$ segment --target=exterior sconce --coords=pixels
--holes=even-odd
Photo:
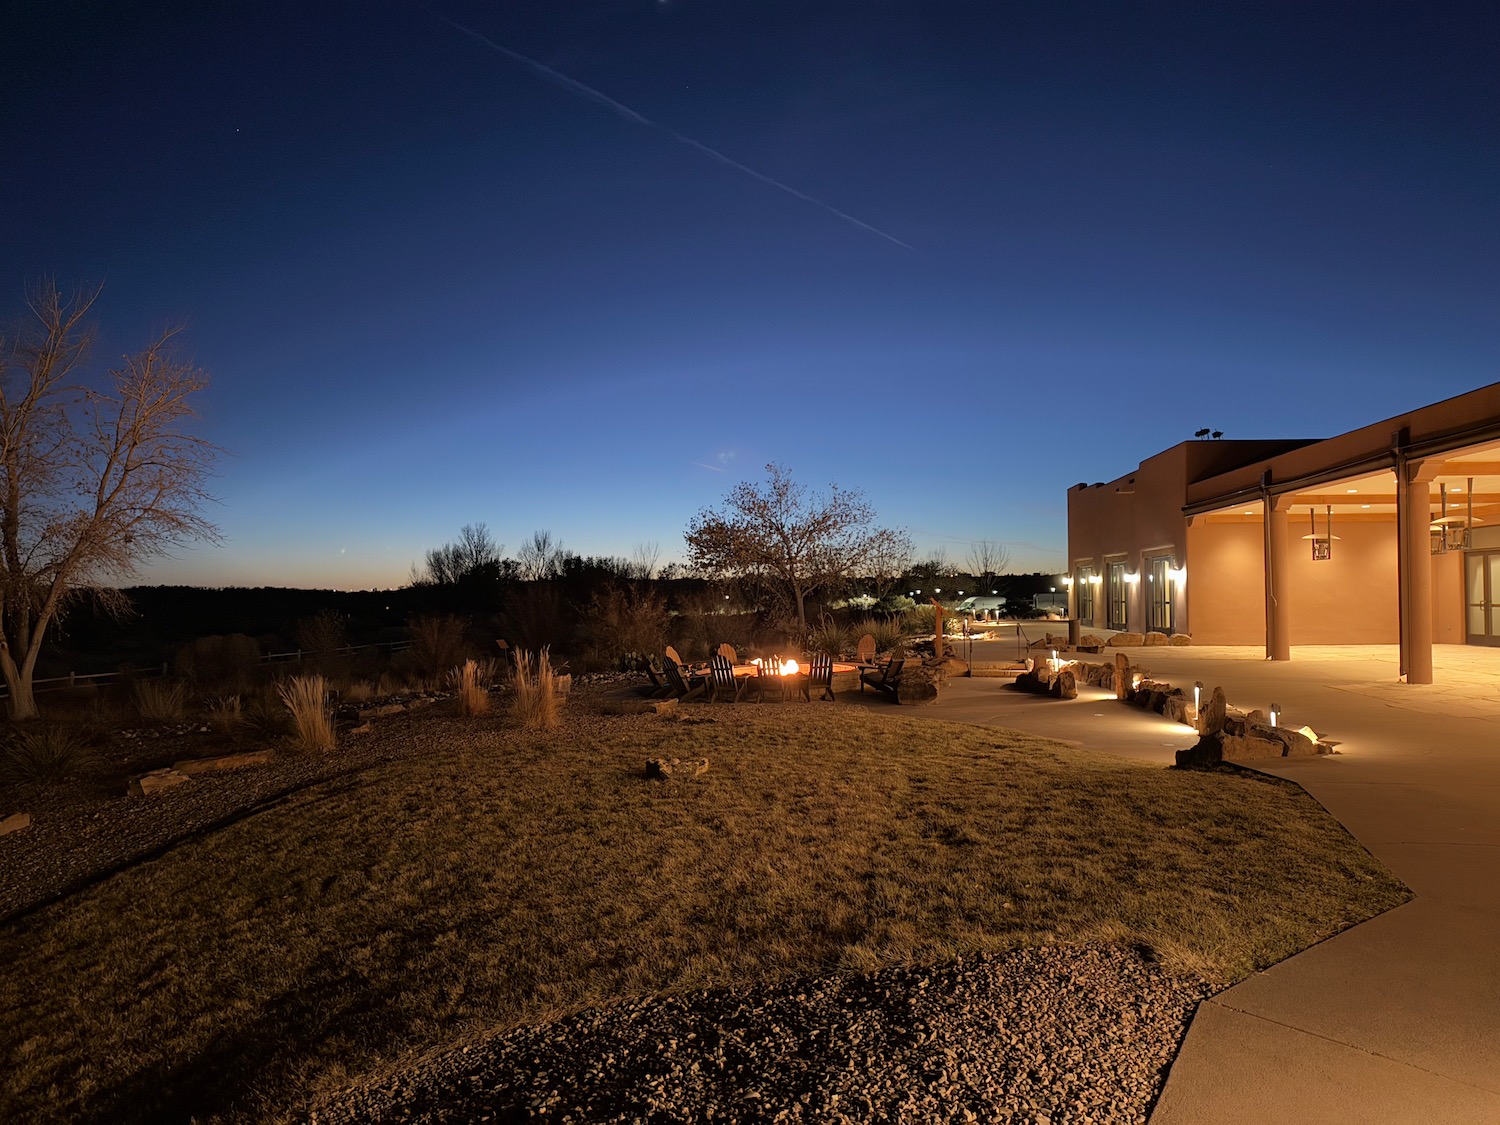
[[[1279,707],[1276,703],[1272,703],[1269,712],[1270,726],[1275,729],[1278,725],[1280,712]]]
[[[1168,576],[1175,582],[1182,582],[1186,576],[1186,572],[1185,568],[1180,568],[1174,567],[1168,569]]]
[[[1074,579],[1070,576],[1065,576],[1062,580],[1063,584],[1067,587],[1071,587],[1074,583]]]
[[[1139,572],[1127,572],[1123,574],[1123,579],[1126,584],[1133,586],[1138,584],[1140,580],[1140,576]]]
[[[1102,575],[1094,574],[1089,577],[1090,584],[1097,586],[1102,584]]]

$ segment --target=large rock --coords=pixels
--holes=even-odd
[[[1108,642],[1109,647],[1141,647],[1144,643],[1143,634],[1131,632],[1121,632],[1113,635]]]
[[[208,772],[241,768],[254,765],[265,764],[270,760],[271,754],[270,750],[259,750],[199,759],[185,760],[174,763],[172,769],[179,773],[190,776]]]
[[[1224,732],[1217,736],[1220,741],[1223,760],[1235,762],[1285,757],[1285,747],[1282,741],[1274,737],[1263,737],[1271,728],[1252,728],[1250,732],[1240,735]]]
[[[1077,699],[1077,688],[1076,677],[1071,668],[1065,667],[1054,677],[1048,693],[1055,698],[1064,699]]]
[[[128,791],[129,795],[142,796],[157,793],[189,781],[189,776],[172,768],[161,768],[142,775],[131,777],[128,783]]]
[[[938,673],[940,679],[950,676],[968,676],[970,672],[970,665],[959,657],[948,655],[927,666]]]
[[[365,720],[403,713],[407,710],[405,705],[398,703],[390,703],[360,710],[357,714],[358,719]]]
[[[1202,703],[1198,727],[1200,735],[1206,737],[1218,735],[1224,730],[1227,719],[1228,705],[1223,689],[1217,685],[1210,694],[1208,699]]]
[[[1143,640],[1145,646],[1165,646],[1169,644],[1169,639],[1166,633],[1156,631],[1152,631],[1145,634]]]
[[[1179,690],[1175,690],[1166,700],[1164,708],[1162,712],[1163,716],[1175,722],[1187,725],[1193,725],[1190,718],[1191,706],[1186,696]]]
[[[702,776],[709,769],[709,760],[705,758],[682,759],[674,758],[652,758],[647,760],[645,767],[645,777],[654,780],[686,779]]]
[[[1097,635],[1093,634],[1085,634],[1080,637],[1076,647],[1081,651],[1096,652],[1100,651],[1106,644],[1105,640]]]
[[[25,829],[31,825],[31,817],[29,813],[23,812],[18,812],[0,819],[0,836]]]
[[[1172,633],[1168,639],[1169,645],[1179,647],[1188,646],[1192,643],[1190,634],[1177,633]]]
[[[908,665],[903,671],[896,692],[896,700],[897,704],[910,705],[932,703],[937,700],[942,675],[936,670],[920,666],[915,669]]]
[[[1223,759],[1220,735],[1202,736],[1194,746],[1177,751],[1175,755],[1175,764],[1179,767],[1208,767],[1218,765]]]

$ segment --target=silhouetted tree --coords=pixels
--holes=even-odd
[[[879,553],[893,551],[907,538],[904,531],[873,527],[874,511],[858,491],[844,491],[834,484],[826,496],[809,496],[782,465],[767,464],[768,481],[763,488],[744,481],[731,491],[722,510],[703,509],[691,520],[686,535],[690,563],[720,577],[753,579],[782,594],[794,609],[799,627],[806,629],[806,597],[839,582],[865,568]]]
[[[168,330],[110,372],[104,390],[79,378],[95,335],[86,321],[99,290],[64,297],[48,282],[28,296],[33,322],[0,342],[0,666],[8,691],[12,719],[36,715],[32,676],[45,634],[74,593],[86,588],[107,589],[109,584],[133,572],[141,561],[193,540],[218,541],[218,529],[197,513],[217,449],[179,428],[194,416],[193,397],[208,385],[208,374],[171,354],[176,330]]]

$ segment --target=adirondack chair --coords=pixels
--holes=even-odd
[[[669,696],[685,701],[701,695],[706,690],[706,683],[701,678],[692,677],[691,681],[685,678],[681,666],[669,658],[664,661],[664,670]]]
[[[824,652],[813,656],[805,681],[802,686],[803,697],[810,703],[812,689],[817,686],[823,688],[819,698],[824,701],[835,701],[835,696],[832,688],[833,662],[832,656]]]
[[[862,672],[860,676],[861,692],[866,684],[880,691],[895,701],[905,660],[903,658],[894,658],[881,668]]]
[[[876,652],[876,640],[872,634],[866,633],[859,638],[855,651],[856,662],[861,665],[873,665]]]
[[[654,698],[663,697],[671,691],[671,685],[666,681],[664,671],[657,663],[653,657],[647,663],[645,671],[651,683],[650,696]]]
[[[728,660],[731,665],[735,664],[738,660],[738,654],[734,646],[726,642],[721,644],[717,650],[717,654]]]
[[[665,649],[665,654],[666,658],[680,667],[684,665],[683,661],[674,646],[668,645]]]
[[[780,693],[783,701],[785,701],[786,683],[785,679],[771,670],[780,666],[781,658],[776,654],[758,666],[757,674],[747,682],[747,688],[754,686],[757,702],[765,702],[767,691],[774,690]]]
[[[716,702],[722,697],[727,697],[732,702],[738,702],[745,685],[735,677],[732,662],[721,655],[716,654],[710,661],[709,674],[707,681],[710,702]]]

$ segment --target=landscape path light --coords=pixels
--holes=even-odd
[[[1269,718],[1271,727],[1275,729],[1278,725],[1279,713],[1279,706],[1273,702],[1270,706]]]
[[[1202,733],[1201,727],[1200,706],[1203,685],[1202,681],[1196,681],[1194,685],[1194,726],[1198,733]]]

